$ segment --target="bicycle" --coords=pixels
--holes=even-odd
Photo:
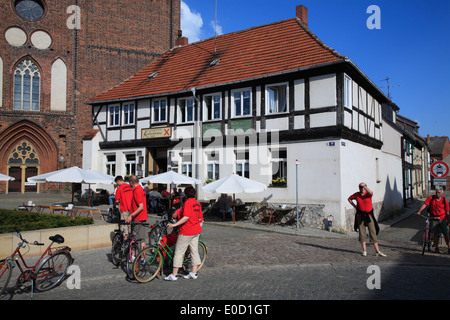
[[[129,279],[133,279],[132,265],[134,259],[133,254],[139,253],[139,244],[135,241],[135,237],[134,226],[138,224],[146,226],[149,226],[149,224],[144,222],[137,221],[133,221],[130,223],[126,223],[123,219],[117,223],[120,225],[131,225],[131,231],[129,236],[125,241],[124,233],[120,229],[116,229],[112,240],[111,257],[112,263],[117,267],[121,264],[125,262],[125,271]]]
[[[43,292],[54,288],[62,283],[65,280],[67,268],[75,261],[70,254],[71,248],[67,246],[52,248],[53,243],[64,244],[64,238],[59,234],[49,237],[50,244],[38,260],[35,265],[29,266],[25,261],[24,256],[26,253],[22,254],[20,249],[29,247],[27,252],[30,250],[30,245],[43,246],[44,244],[36,241],[30,243],[22,237],[20,232],[16,229],[16,236],[20,238],[21,242],[19,242],[17,247],[10,257],[0,260],[0,295],[7,291],[6,290],[12,275],[13,261],[20,271],[20,274],[16,281],[16,285],[19,289],[23,289],[23,284],[28,281],[32,282],[31,294],[35,290],[38,292]]]
[[[134,277],[138,282],[145,283],[152,280],[162,271],[165,261],[165,256],[167,256],[170,262],[173,263],[174,252],[166,242],[164,238],[163,234],[167,235],[167,224],[171,222],[171,220],[164,220],[152,226],[152,230],[157,227],[162,229],[159,235],[157,244],[152,245],[141,251],[134,261],[133,270]],[[199,252],[201,263],[198,267],[197,272],[201,269],[206,259],[207,252],[207,248],[203,241],[199,239]],[[188,248],[183,259],[183,269],[186,273],[190,272],[191,259],[189,250]]]
[[[432,244],[432,240],[430,236],[430,229],[431,229],[430,225],[430,220],[439,220],[438,218],[434,218],[430,217],[430,215],[425,216],[423,215],[418,215],[421,217],[425,219],[426,219],[426,224],[424,228],[422,240],[422,254],[423,256],[427,248],[429,253],[431,250]]]

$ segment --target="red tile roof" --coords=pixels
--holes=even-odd
[[[118,100],[187,91],[194,87],[199,88],[230,83],[282,73],[341,60],[346,58],[324,44],[302,24],[298,18],[294,18],[220,36],[197,42],[181,47],[177,47],[167,52],[134,75],[117,86],[97,96],[87,103]],[[209,64],[215,59],[220,59],[220,63],[212,68]],[[156,77],[149,79],[151,73],[157,73]]]

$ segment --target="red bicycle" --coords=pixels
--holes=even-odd
[[[16,281],[16,286],[21,290],[24,283],[28,281],[32,281],[32,287],[31,292],[33,292],[33,288],[38,292],[46,291],[56,287],[64,281],[67,269],[74,261],[70,253],[71,249],[67,246],[52,248],[53,243],[63,244],[64,238],[59,234],[49,237],[50,244],[38,260],[33,266],[28,266],[20,250],[22,248],[29,248],[30,245],[42,246],[45,244],[35,241],[31,243],[24,239],[19,231],[16,232],[21,241],[11,256],[0,261],[0,295],[6,293],[11,276],[13,268],[16,264],[20,273]]]

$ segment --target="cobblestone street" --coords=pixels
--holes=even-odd
[[[236,303],[249,300],[253,303],[293,300],[347,300],[378,299],[383,300],[400,299],[413,300],[446,299],[450,298],[450,256],[443,245],[440,254],[427,253],[422,257],[420,249],[420,237],[424,223],[423,219],[411,215],[417,208],[419,202],[407,210],[396,223],[390,222],[384,224],[379,236],[381,249],[388,257],[375,257],[373,246],[368,245],[368,256],[363,257],[356,233],[340,234],[304,228],[298,234],[294,230],[278,229],[274,227],[212,222],[205,223],[202,237],[208,248],[207,258],[197,280],[188,280],[180,278],[175,282],[166,282],[160,276],[146,285],[128,281],[123,270],[115,268],[110,261],[110,247],[73,252],[74,263],[81,270],[81,289],[68,289],[66,283],[48,292],[30,294],[29,290],[5,295],[0,300],[137,300],[176,300],[180,309],[186,300],[193,303],[206,300],[221,304],[229,301]],[[371,275],[369,266],[376,266],[380,269],[381,284],[379,289],[368,289],[368,282]],[[165,274],[171,272],[170,268],[165,268]],[[176,309],[171,310],[176,315],[180,310]],[[436,298],[435,292],[441,293]]]

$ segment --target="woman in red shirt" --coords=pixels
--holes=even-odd
[[[382,253],[379,249],[377,236],[379,229],[377,222],[373,214],[373,210],[372,201],[373,192],[368,188],[366,183],[359,183],[359,192],[355,193],[348,198],[349,203],[356,209],[355,222],[355,231],[359,231],[359,241],[361,242],[363,250],[362,255],[365,256],[367,255],[366,243],[366,226],[369,230],[370,240],[374,243],[374,247],[376,251],[376,255],[379,256],[385,257],[386,255]],[[356,200],[356,206],[353,201]]]
[[[188,247],[190,248],[192,266],[192,270],[188,275],[184,276],[187,279],[196,279],[198,266],[202,263],[198,251],[198,242],[200,234],[202,231],[203,216],[200,203],[195,200],[196,190],[191,186],[185,187],[185,194],[187,198],[180,212],[180,218],[176,223],[167,225],[168,229],[179,226],[178,237],[175,249],[175,253],[173,261],[173,270],[171,274],[164,279],[167,280],[177,280],[178,269],[181,268],[184,255]]]

